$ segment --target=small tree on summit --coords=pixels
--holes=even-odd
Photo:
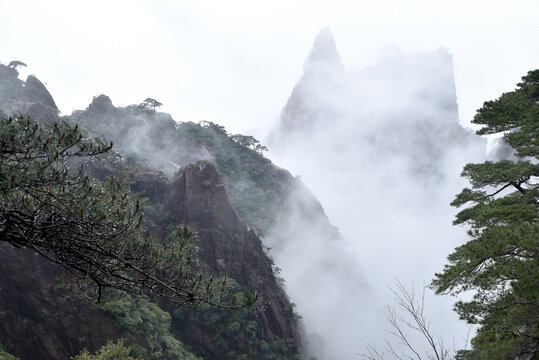
[[[11,61],[8,65],[8,67],[10,67],[16,69],[17,66],[22,66],[26,67],[27,66],[26,64],[22,62],[17,60],[15,60]]]
[[[252,136],[248,136],[239,134],[234,134],[236,135],[231,135],[230,138],[235,142],[241,146],[252,150],[256,152],[261,155],[263,151],[268,151],[268,148],[260,143],[257,139]]]
[[[156,108],[162,106],[163,104],[156,100],[152,98],[146,98],[142,103],[138,104],[135,108],[140,111],[147,113],[154,113],[156,112]]]

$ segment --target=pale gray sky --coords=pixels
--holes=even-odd
[[[483,102],[512,90],[525,72],[539,67],[539,0],[490,1],[458,0],[357,0],[353,1],[281,0],[264,1],[246,0],[179,1],[175,0],[85,0],[0,0],[0,61],[21,60],[29,65],[22,75],[36,74],[47,86],[64,114],[87,107],[93,96],[103,93],[109,95],[115,105],[128,105],[152,97],[165,104],[162,108],[179,121],[209,120],[225,126],[230,133],[247,132],[263,139],[264,132],[279,120],[280,112],[303,70],[303,64],[320,29],[329,26],[333,32],[342,61],[347,69],[359,69],[376,63],[379,50],[396,43],[405,54],[417,51],[432,51],[442,46],[454,55],[456,85],[461,121],[466,125]],[[442,268],[441,258],[464,238],[464,229],[451,227],[452,210],[447,210],[450,199],[463,185],[439,193],[435,207],[416,202],[417,212],[411,212],[409,203],[385,217],[397,220],[374,219],[369,226],[359,226],[349,210],[357,204],[376,204],[377,191],[350,194],[347,189],[358,188],[356,179],[366,181],[363,169],[320,171],[320,164],[342,164],[334,158],[325,161],[315,158],[310,173],[308,158],[303,156],[308,150],[299,154],[300,165],[280,159],[277,163],[302,176],[325,207],[333,224],[338,226],[349,243],[355,244],[360,264],[379,301],[361,305],[363,312],[356,315],[359,330],[348,332],[350,348],[362,348],[367,335],[358,333],[363,327],[373,334],[385,321],[384,305],[392,300],[383,293],[391,279],[387,265],[392,263],[406,282],[412,272],[420,282]],[[442,334],[462,335],[455,313],[450,311],[454,299],[428,299]],[[355,211],[363,216],[363,225],[382,212],[372,212],[372,207],[361,207]],[[412,197],[417,186],[398,179],[401,193]],[[384,256],[387,247],[398,260],[377,261],[377,251]],[[341,330],[327,337],[344,337]],[[290,275],[285,263],[283,275]],[[349,319],[347,307],[341,313]],[[373,245],[371,239],[384,239]],[[394,200],[391,192],[385,199]],[[428,214],[419,213],[426,207]],[[455,177],[461,171],[454,168]]]
[[[350,69],[363,67],[376,62],[378,51],[385,46],[397,43],[405,53],[434,50],[440,46],[448,48],[454,57],[458,97],[462,121],[468,121],[482,102],[511,90],[522,75],[539,65],[539,46],[535,45],[539,36],[539,1],[436,1],[430,0],[334,1],[247,1],[239,0],[217,1],[186,1],[156,0],[150,1],[0,0],[0,61],[21,60],[29,65],[27,72],[36,74],[48,87],[63,112],[68,115],[74,109],[85,108],[95,94],[106,93],[117,106],[135,103],[152,96],[165,104],[162,109],[181,121],[204,119],[220,123],[232,132],[266,128],[277,120],[281,109],[302,72],[302,65],[320,28],[328,25],[334,34],[343,63]]]

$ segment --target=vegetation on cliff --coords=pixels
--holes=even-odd
[[[90,299],[106,301],[103,306],[91,306],[95,312],[100,308],[114,318],[119,331],[133,347],[129,355],[147,358],[197,358],[180,340],[190,345],[197,353],[214,359],[259,357],[289,359],[299,356],[299,337],[293,316],[283,315],[289,301],[274,279],[271,266],[255,233],[249,230],[230,203],[215,167],[228,184],[247,177],[255,180],[239,188],[267,187],[265,175],[279,173],[270,161],[260,155],[265,149],[254,137],[229,134],[214,123],[176,123],[169,115],[154,111],[160,104],[149,98],[139,105],[116,109],[106,96],[97,96],[86,111],[75,111],[72,117],[48,117],[45,122],[35,121],[39,117],[15,116],[1,118],[2,167],[0,173],[3,241],[20,248],[29,248],[67,269],[70,274],[67,279],[56,277],[55,291],[79,290]],[[22,87],[34,91],[36,105],[56,106],[36,86],[17,80],[15,70],[0,65],[0,108],[10,113],[14,111],[26,113],[20,104],[27,103]],[[171,331],[171,316],[146,299],[161,297],[184,306],[183,310],[189,314],[187,323],[174,318],[174,331]],[[82,332],[64,343],[58,353],[71,355],[87,345],[94,350],[103,343],[88,340],[93,335]],[[266,294],[257,311],[226,311],[256,302],[257,296],[244,292],[246,288],[263,289]],[[85,352],[81,356],[101,358],[120,348],[118,344],[110,344],[95,355]],[[265,200],[250,197],[248,191],[237,195],[253,209]],[[96,136],[112,137],[121,156],[111,150],[112,145],[99,140]],[[47,310],[50,326],[63,314]],[[238,281],[220,278],[221,273],[236,274]],[[194,306],[207,304],[199,311],[185,311],[186,306]],[[58,306],[49,299],[42,299],[46,309]],[[230,323],[241,328],[233,334],[227,334]],[[153,168],[164,169],[174,180],[169,180]],[[272,214],[256,214],[252,219],[270,219]],[[8,340],[22,354],[20,341]],[[175,308],[161,301],[162,308],[173,312]],[[205,259],[197,258],[198,247],[204,250]],[[206,320],[218,316],[220,327]],[[195,219],[193,230],[182,223]],[[24,319],[28,324],[39,323],[40,319]],[[280,182],[276,178],[270,181],[276,188]],[[255,213],[245,206],[242,213]],[[273,192],[264,197],[273,202]],[[134,296],[123,296],[119,291],[126,291]],[[200,160],[199,166],[187,165]],[[208,251],[217,251],[214,259]],[[203,164],[208,160],[217,166]],[[19,224],[11,221],[18,216]],[[45,343],[38,346],[49,349]]]
[[[68,121],[43,126],[28,116],[10,117],[1,116],[0,121],[0,188],[1,192],[0,229],[2,240],[18,248],[29,248],[70,271],[69,282],[86,297],[97,300],[120,297],[120,293],[108,289],[120,290],[139,296],[164,298],[185,306],[195,307],[201,303],[226,308],[242,307],[253,303],[257,298],[237,289],[229,298],[229,287],[225,279],[192,271],[197,258],[194,242],[196,235],[188,226],[182,225],[162,242],[157,242],[146,235],[145,225],[150,224],[142,218],[146,209],[153,227],[160,223],[158,214],[147,202],[134,197],[127,186],[113,175],[103,181],[87,176],[86,169],[115,166],[121,168],[126,166],[110,151],[112,144],[106,145],[98,139],[90,139],[75,125]],[[136,354],[144,354],[147,359],[160,358],[196,359],[170,332],[170,315],[144,299],[123,297],[119,300],[114,300],[104,304],[104,310],[116,316],[120,329],[136,339],[142,337],[145,348],[135,347]],[[143,330],[136,324],[128,325],[137,319],[146,319]],[[172,224],[165,220],[164,228],[170,228]],[[130,311],[118,311],[127,307]]]
[[[233,311],[227,311],[207,306],[201,306],[195,310],[195,315],[201,321],[200,328],[205,332],[212,335],[209,341],[215,344],[217,351],[227,359],[245,360],[249,359],[266,360],[301,360],[295,339],[291,337],[282,337],[276,336],[270,341],[261,335],[257,318],[261,309],[253,308],[244,308]],[[180,338],[190,327],[189,320],[194,315],[192,310],[181,307],[174,310],[172,321],[173,328]],[[293,321],[297,320],[291,305],[283,311],[288,320]],[[241,287],[233,284],[237,291],[241,291]],[[232,344],[230,338],[236,339]]]
[[[88,139],[79,131],[78,126],[63,122],[43,126],[29,117],[0,117],[0,233],[2,240],[18,248],[29,248],[51,261],[61,265],[71,272],[73,281],[86,297],[101,300],[106,289],[111,288],[135,294],[163,298],[184,305],[194,306],[204,303],[227,307],[242,306],[242,302],[226,304],[225,280],[213,278],[204,274],[191,272],[191,263],[195,261],[195,248],[192,242],[194,234],[186,225],[178,228],[176,240],[160,244],[144,234],[142,226],[143,216],[139,200],[131,196],[129,189],[112,176],[106,181],[95,180],[85,174],[83,161],[75,167],[74,161],[81,159],[85,162],[95,161],[112,148],[112,142],[106,146],[101,141]]]
[[[131,354],[134,346],[124,346],[124,340],[120,339],[116,343],[110,342],[99,349],[96,353],[92,355],[85,348],[80,354],[70,359],[74,360],[142,360],[141,356],[134,358]]]
[[[0,344],[0,360],[20,360],[19,358],[12,355],[8,352],[5,348],[1,342]]]
[[[229,134],[223,126],[211,122],[203,121],[198,124],[192,122],[178,123],[178,133],[195,140],[205,147],[214,158],[210,159],[216,164],[224,182],[227,187],[227,191],[237,209],[244,219],[261,234],[270,229],[276,218],[277,208],[284,198],[283,178],[278,168],[260,154],[267,149],[251,136],[235,135]]]
[[[201,360],[197,356],[193,355],[179,340],[175,338],[171,332],[171,317],[169,313],[162,310],[156,304],[151,302],[146,299],[133,297],[128,295],[118,299],[108,302],[103,305],[103,309],[113,316],[119,328],[123,333],[126,338],[134,338],[141,337],[144,341],[145,347],[134,345],[129,353],[134,356],[139,356],[147,360]]]
[[[115,141],[115,147],[124,158],[129,166],[142,170],[150,168],[159,169],[170,177],[181,167],[193,162],[204,161],[214,163],[227,189],[227,193],[243,218],[260,233],[267,231],[275,220],[276,209],[283,200],[285,193],[282,171],[261,155],[268,149],[253,137],[239,134],[229,134],[224,127],[209,121],[176,123],[168,114],[156,112],[147,102],[153,99],[147,99],[141,104],[124,107],[114,107],[108,97],[101,95],[94,98],[87,110],[75,111],[72,118],[95,135],[112,137]]]

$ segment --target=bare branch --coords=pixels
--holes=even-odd
[[[425,315],[425,285],[423,289],[420,299],[416,295],[414,286],[409,290],[402,282],[397,279],[393,287],[389,287],[394,296],[394,302],[395,306],[387,306],[388,313],[387,318],[390,328],[384,330],[395,339],[401,348],[397,348],[390,340],[385,339],[385,349],[395,360],[420,360],[424,359],[435,360],[448,360],[455,359],[457,351],[450,352],[446,347],[442,338],[433,334],[430,329],[430,324]],[[367,354],[360,355],[365,359],[370,360],[384,360],[384,353],[379,350],[373,344],[368,344],[366,348]],[[418,334],[426,341],[427,349],[421,352],[418,346],[412,343],[410,334],[405,330],[410,330],[414,333]],[[471,328],[469,328],[466,340],[466,345],[468,344]]]

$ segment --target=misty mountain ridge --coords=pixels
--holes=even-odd
[[[485,141],[459,124],[452,58],[446,49],[440,48],[434,51],[404,55],[395,44],[381,51],[377,64],[358,71],[346,71],[342,65],[333,36],[328,28],[324,28],[317,37],[310,53],[304,64],[304,73],[294,88],[281,113],[281,120],[278,129],[269,139],[270,148],[278,152],[298,148],[295,153],[303,152],[301,144],[313,141],[320,145],[309,150],[316,152],[329,147],[339,151],[340,155],[355,154],[359,148],[368,149],[368,153],[355,159],[362,166],[368,166],[372,162],[389,160],[388,167],[394,157],[406,158],[407,166],[399,170],[413,174],[443,176],[439,164],[455,149],[470,148],[470,153],[485,147]]]
[[[339,228],[344,241],[331,243],[310,224],[293,215],[282,225],[287,231],[275,230],[266,242],[284,237],[295,239],[276,250],[274,256],[288,284],[288,290],[306,324],[306,352],[327,360],[350,359],[364,352],[364,345],[369,341],[383,348],[386,335],[381,329],[386,318],[385,304],[390,303],[393,295],[387,288],[397,277],[411,287],[410,281],[429,283],[434,273],[441,269],[448,253],[466,238],[464,230],[450,226],[455,210],[449,206],[455,194],[467,184],[459,175],[465,163],[483,161],[486,157],[486,141],[463,127],[459,122],[452,56],[446,49],[404,55],[396,45],[383,49],[376,64],[352,72],[343,66],[334,37],[325,27],[316,38],[304,64],[304,70],[282,110],[279,124],[267,140],[273,160],[301,177],[323,204],[331,222]],[[459,341],[465,329],[451,313],[452,304],[427,293],[426,301],[431,307],[433,323],[444,324],[438,333],[448,341]],[[317,283],[309,281],[314,274]]]
[[[226,359],[232,352],[243,358],[250,359],[280,356],[287,359],[295,359],[301,355],[301,343],[296,316],[260,239],[252,227],[262,232],[277,220],[277,207],[286,212],[283,205],[295,188],[303,186],[285,170],[277,167],[249,145],[257,143],[252,138],[228,134],[221,126],[211,123],[176,123],[171,116],[137,104],[125,107],[116,107],[106,95],[96,95],[85,110],[74,111],[72,115],[61,117],[48,91],[32,84],[39,80],[30,77],[26,83],[18,79],[17,71],[0,64],[0,109],[8,114],[25,112],[39,121],[50,124],[55,121],[77,122],[88,136],[98,136],[115,142],[114,151],[121,155],[122,161],[105,165],[86,164],[92,176],[103,179],[113,176],[129,182],[132,190],[144,197],[150,206],[146,216],[150,223],[149,232],[157,239],[165,239],[170,229],[184,222],[192,225],[198,234],[199,259],[196,267],[211,274],[227,275],[237,291],[242,288],[258,290],[260,297],[260,311],[226,311],[205,308],[187,311],[162,302],[162,308],[170,312],[165,316],[158,307],[127,297],[123,302],[90,307],[64,295],[66,272],[29,252],[11,249],[8,244],[1,244],[4,252],[10,254],[10,261],[1,261],[0,300],[0,342],[23,359],[35,359],[37,354],[45,359],[63,359],[79,352],[84,345],[93,351],[109,340],[116,340],[120,335],[151,352],[143,353],[147,359],[195,359],[194,354],[210,359]],[[334,232],[317,200],[311,194],[307,197],[309,214],[328,224],[328,231]],[[136,325],[126,326],[124,318],[145,318],[155,316]],[[50,331],[43,331],[44,321],[40,313],[55,314],[46,324]],[[68,326],[72,317],[81,322],[79,327]],[[112,325],[116,320],[116,326],[107,331],[99,329]],[[35,272],[23,271],[22,266],[30,266]],[[10,337],[25,331],[29,336]],[[67,337],[61,334],[68,329],[72,331]],[[94,336],[93,331],[100,331],[101,336]],[[77,318],[77,313],[84,314],[84,318]],[[165,319],[155,325],[155,319]]]
[[[0,68],[0,110],[7,114],[17,113],[30,114],[35,117],[47,122],[52,122],[58,119],[59,110],[54,100],[42,82],[33,75],[29,75],[25,81],[20,80],[18,71],[12,67],[2,65]]]
[[[194,353],[209,359],[225,359],[233,352],[249,359],[264,359],[264,355],[293,359],[301,355],[327,360],[351,359],[363,348],[361,342],[379,334],[372,328],[384,322],[383,306],[388,297],[383,292],[396,274],[422,279],[433,274],[462,233],[450,229],[451,212],[446,204],[462,183],[458,176],[461,164],[485,157],[485,142],[459,124],[452,60],[446,49],[403,56],[395,46],[382,53],[377,64],[355,72],[343,67],[331,30],[322,28],[304,64],[304,71],[281,112],[279,128],[268,138],[272,160],[301,175],[306,183],[263,156],[257,139],[239,134],[229,134],[222,126],[209,122],[175,122],[170,114],[142,108],[140,103],[118,108],[107,95],[96,95],[85,110],[77,110],[64,120],[77,122],[92,135],[114,139],[115,149],[123,158],[125,169],[104,168],[96,170],[96,177],[114,173],[132,182],[132,189],[146,195],[156,210],[156,223],[152,231],[163,236],[166,227],[182,221],[193,221],[201,234],[200,245],[201,267],[215,273],[228,272],[243,287],[260,288],[265,308],[260,316],[206,313],[186,313],[162,304],[172,317],[173,336],[192,347]],[[0,109],[6,113],[25,112],[49,122],[60,119],[54,100],[35,76],[25,83],[13,77],[16,71],[0,64]],[[45,295],[55,285],[47,269],[38,277],[42,283],[25,309],[27,317],[40,326],[31,304],[39,303],[44,308],[55,306]],[[18,270],[6,265],[4,281],[16,286]],[[59,353],[74,354],[80,346],[69,337]],[[296,303],[305,328],[301,341],[292,303]],[[13,329],[22,331],[16,315],[4,323],[6,333]],[[30,346],[0,334],[0,340],[20,349]],[[91,327],[78,330],[78,336],[91,337]],[[3,297],[4,304],[22,294],[12,292]],[[284,294],[280,270],[291,300]],[[432,241],[444,228],[442,241]],[[51,336],[61,333],[60,325]],[[332,223],[341,228],[342,237]],[[95,349],[97,341],[87,344]]]

